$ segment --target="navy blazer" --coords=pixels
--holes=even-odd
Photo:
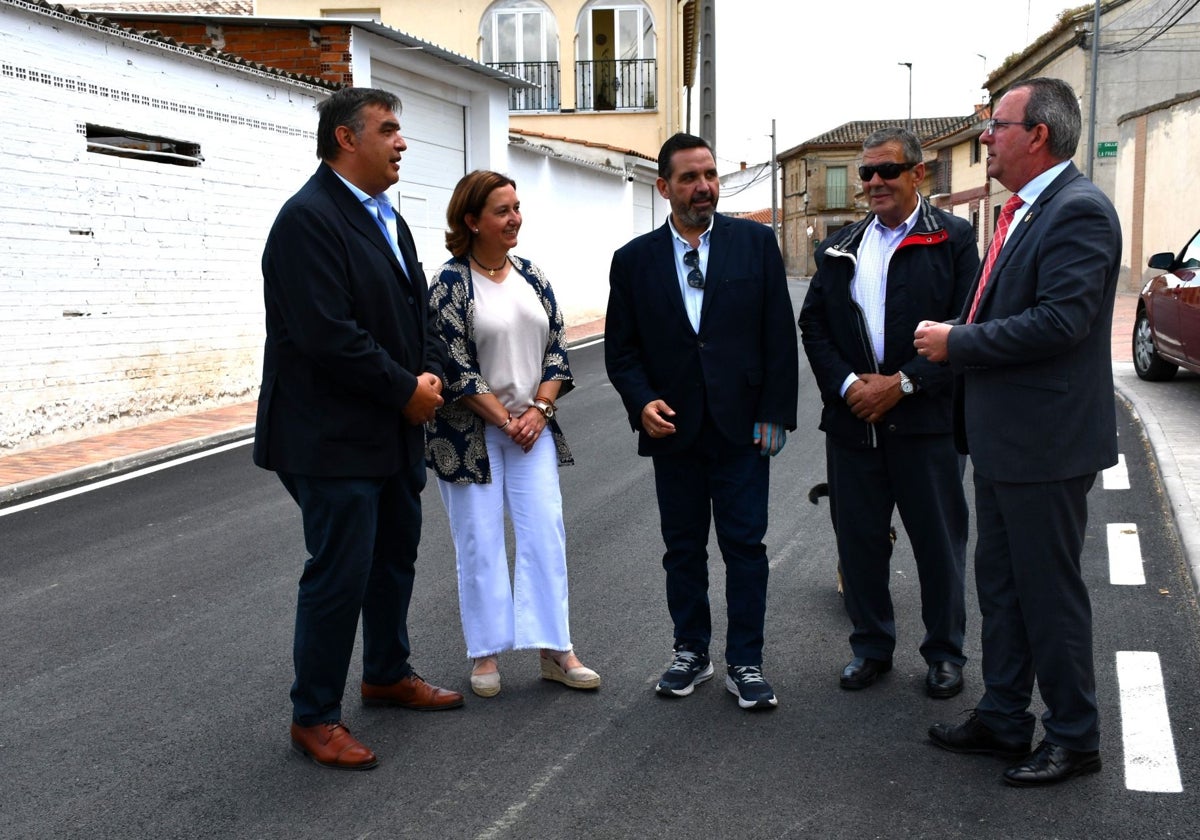
[[[416,389],[416,376],[427,370],[443,376],[444,351],[427,332],[426,283],[407,224],[397,215],[399,245],[410,274],[405,273],[383,233],[368,210],[325,163],[281,209],[270,232],[262,259],[266,323],[262,384],[258,403],[253,462],[266,469],[323,477],[382,477],[423,461],[423,427],[408,424],[401,412]]]
[[[955,431],[959,450],[970,453],[975,471],[991,480],[1016,483],[1056,481],[1092,474],[1117,463],[1117,450],[1111,355],[1111,323],[1121,255],[1121,233],[1116,213],[1109,199],[1071,163],[1036,199],[1001,250],[979,303],[974,324],[964,324],[978,281],[977,275],[957,325],[949,334],[949,361],[956,372]]]
[[[774,422],[789,430],[795,430],[798,383],[797,337],[781,254],[772,231],[760,224],[716,214],[710,236],[706,281],[699,331],[694,331],[687,317],[679,284],[671,232],[667,224],[633,240],[615,252],[610,269],[610,288],[605,331],[605,353],[608,376],[623,400],[631,427],[639,433],[639,453],[648,456],[685,449],[697,437],[706,410],[724,437],[736,444],[752,443],[754,422]],[[675,412],[676,434],[652,440],[641,426],[641,410],[654,399],[663,399]]]

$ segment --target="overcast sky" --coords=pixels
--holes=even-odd
[[[776,150],[783,151],[846,122],[864,119],[893,119],[902,124],[909,112],[909,70],[898,62],[912,62],[912,113],[914,117],[966,116],[983,97],[982,81],[1010,55],[1020,51],[1054,26],[1061,11],[1086,5],[1089,0],[957,0],[919,5],[888,0],[717,0],[717,166],[722,173],[735,169],[739,161],[762,162],[770,158],[771,119],[776,121]],[[693,130],[698,132],[698,91],[693,102]]]

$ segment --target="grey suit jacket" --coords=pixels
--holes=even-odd
[[[1109,199],[1070,163],[1028,210],[998,256],[972,325],[963,323],[976,289],[970,290],[962,317],[949,336],[949,362],[956,372],[955,429],[959,450],[970,453],[975,471],[991,480],[1020,483],[1064,480],[1096,472],[1117,463],[1117,452],[1111,356],[1111,321],[1121,253],[1121,235],[1117,215]]]

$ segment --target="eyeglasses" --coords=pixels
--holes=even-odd
[[[984,133],[990,136],[995,134],[995,130],[1000,127],[1015,125],[1021,125],[1028,131],[1037,125],[1037,123],[1028,121],[1008,121],[993,119],[987,119],[984,124]]]
[[[897,178],[901,173],[911,169],[916,166],[918,162],[904,163],[898,163],[890,162],[876,165],[862,165],[858,167],[858,173],[863,183],[868,182],[878,173],[885,181]]]
[[[699,255],[698,250],[693,249],[686,252],[683,256],[683,262],[690,270],[686,279],[689,286],[698,289],[703,289],[705,285],[705,278],[699,267]]]

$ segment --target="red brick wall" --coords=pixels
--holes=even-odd
[[[287,72],[317,77],[332,82],[349,85],[353,84],[350,47],[350,28],[344,25],[312,26],[272,26],[227,24],[211,25],[142,19],[134,21],[111,15],[110,19],[122,25],[143,31],[154,30],[182,43],[212,48]]]

